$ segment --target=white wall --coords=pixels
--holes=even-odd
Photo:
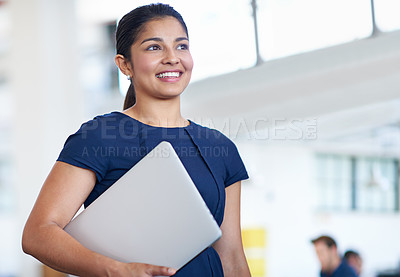
[[[17,272],[20,265],[15,257],[18,257],[20,250],[19,246],[20,244],[19,236],[17,235],[19,232],[16,219],[12,214],[8,214],[0,213],[0,224],[1,228],[0,247],[0,276],[10,276],[11,273]]]
[[[314,210],[316,196],[313,191],[315,170],[314,172],[313,150],[304,146],[266,141],[247,140],[237,142],[241,154],[246,164],[251,179],[243,183],[242,204],[242,227],[263,226],[267,231],[266,264],[267,276],[276,277],[303,276],[318,276],[319,264],[310,240],[321,234],[330,234],[337,240],[339,251],[344,251],[348,248],[353,248],[360,251],[364,259],[364,276],[372,276],[378,270],[393,268],[397,266],[400,260],[400,214],[373,214],[349,212],[345,213],[319,213]]]
[[[33,258],[22,253],[21,240],[23,227],[30,212],[41,187],[68,135],[78,128],[83,119],[83,99],[77,70],[79,62],[77,54],[77,30],[74,1],[52,0],[16,0],[10,1],[12,45],[9,56],[10,66],[9,77],[10,91],[14,101],[14,111],[11,119],[13,128],[12,162],[15,169],[15,175],[12,182],[16,194],[15,231],[9,240],[15,241],[11,253],[17,252],[14,258],[18,263],[18,271],[10,273],[28,277],[40,276],[40,264]]]

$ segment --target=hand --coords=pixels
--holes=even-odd
[[[125,267],[123,272],[121,276],[128,277],[144,277],[163,276],[170,276],[175,274],[176,270],[168,267],[151,265],[150,264],[134,263],[127,263],[129,264],[125,264]]]

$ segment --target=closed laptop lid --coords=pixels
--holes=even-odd
[[[163,141],[158,145],[66,226],[65,230],[87,248],[99,253],[123,262],[135,262],[166,266],[179,269],[220,237],[222,232],[170,143]]]

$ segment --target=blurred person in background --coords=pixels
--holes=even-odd
[[[362,269],[362,259],[359,253],[353,250],[347,250],[344,255],[343,258],[351,267],[353,267],[358,277],[361,273]]]
[[[318,258],[321,266],[320,277],[357,277],[355,270],[347,264],[346,260],[342,260],[338,252],[337,245],[334,239],[329,236],[323,235],[311,240],[313,244]]]
[[[119,21],[116,33],[117,51],[115,61],[121,72],[127,76],[131,82],[124,104],[124,110],[101,115],[83,124],[79,130],[68,138],[56,162],[44,184],[25,226],[22,241],[23,250],[47,265],[57,270],[79,276],[172,276],[203,277],[210,276],[219,277],[226,276],[249,277],[250,273],[243,250],[240,228],[240,201],[241,181],[248,178],[247,172],[234,143],[228,138],[218,131],[201,126],[182,117],[180,109],[180,96],[189,83],[193,66],[193,62],[189,49],[189,40],[187,28],[180,14],[167,4],[149,4],[135,9],[127,14]],[[171,143],[214,217],[222,230],[222,237],[179,270],[160,266],[136,263],[124,263],[99,254],[87,249],[63,230],[83,204],[86,208],[100,195],[157,145],[163,140]],[[212,149],[226,149],[225,155],[213,155]],[[109,150],[108,154],[92,152],[96,149]],[[126,155],[123,149],[133,150]],[[172,256],[175,249],[170,249]]]

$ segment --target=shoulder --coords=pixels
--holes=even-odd
[[[203,152],[214,158],[218,158],[217,161],[223,163],[227,166],[231,164],[232,160],[236,160],[240,159],[238,149],[233,141],[224,134],[218,130],[207,127],[194,123],[192,127],[192,132],[195,134],[192,134],[193,139],[197,141],[200,148],[202,148]]]
[[[84,122],[76,132],[68,137],[60,154],[57,160],[79,167],[91,170],[96,173],[97,178],[99,181],[103,179],[107,172],[111,159],[116,156],[111,154],[115,152],[116,138],[118,133],[119,119],[117,118],[122,116],[117,113],[108,113],[110,114],[99,115],[88,121]]]
[[[119,138],[124,135],[125,130],[121,121],[123,121],[125,115],[121,113],[115,112],[105,114],[96,116],[94,118],[83,123],[77,131],[68,137],[65,143],[64,148],[73,149],[80,148],[88,146],[99,146],[115,144],[115,141]]]
[[[117,112],[112,112],[107,114],[99,115],[95,116],[94,118],[83,123],[78,131],[79,133],[79,131],[84,135],[86,135],[100,132],[104,132],[104,131],[112,128],[118,125],[119,120],[121,119],[121,115]]]
[[[336,273],[341,276],[351,277],[355,277],[357,276],[354,270],[346,261],[342,260],[342,261]],[[334,276],[336,276],[335,274]]]
[[[226,187],[238,181],[243,180],[248,178],[248,175],[238,150],[236,146],[232,140],[218,130],[206,127],[194,123],[191,129],[192,134],[191,135],[193,139],[196,143],[204,159],[210,163],[219,175],[223,178],[225,186]]]
[[[83,123],[75,134],[81,136],[82,139],[86,139],[88,138],[93,139],[112,140],[125,135],[127,126],[130,130],[132,127],[137,128],[136,123],[129,117],[122,113],[118,112],[112,112],[107,114],[97,115],[92,119]]]
[[[200,139],[207,141],[209,145],[216,146],[222,146],[233,147],[235,146],[233,142],[233,141],[220,131],[219,130],[200,125],[191,121],[192,129],[195,136]]]

